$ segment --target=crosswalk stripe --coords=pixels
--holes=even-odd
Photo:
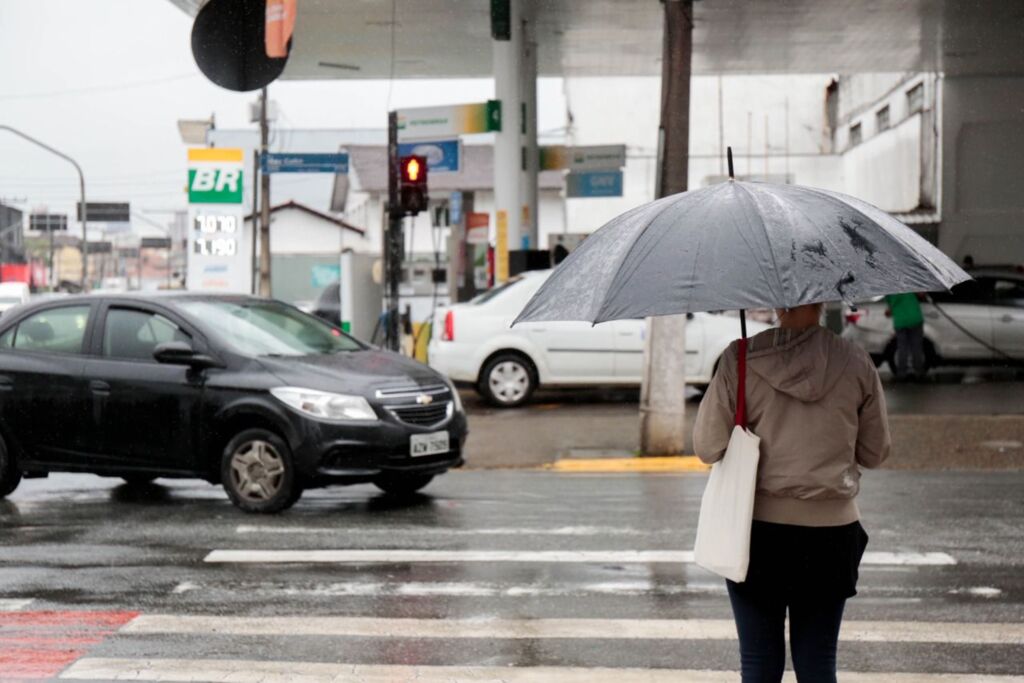
[[[67,680],[125,680],[202,681],[257,680],[263,683],[404,683],[550,683],[678,683],[732,683],[738,679],[738,672],[695,670],[615,668],[539,667],[415,666],[244,660],[86,658],[78,661],[60,676]],[[1024,683],[1024,676],[898,673],[844,673],[840,677],[847,683]],[[788,683],[796,680],[790,671],[783,680]]]
[[[31,604],[34,600],[32,599],[0,599],[0,612],[13,611],[19,610]]]
[[[248,617],[189,615],[140,615],[121,628],[120,633],[143,634],[203,634],[212,633],[243,636],[293,636],[297,635],[353,637],[532,639],[606,639],[735,640],[736,634],[734,621],[722,619],[579,619],[575,618],[503,619],[499,618],[443,619],[293,616],[285,617]],[[842,628],[841,640],[855,642],[939,643],[951,644],[1018,644],[1024,641],[1024,623],[983,623],[892,621],[845,621]]]
[[[679,534],[679,529],[646,529],[634,527],[601,526],[521,527],[494,527],[454,529],[431,526],[421,526],[369,528],[364,527],[350,528],[330,526],[237,525],[236,534],[257,534],[261,535],[276,534],[294,535],[299,534],[323,534],[364,536],[375,533],[393,537],[404,534],[420,536],[437,535],[448,537],[453,536],[564,536],[574,537],[595,536],[642,536]]]
[[[507,562],[530,563],[604,563],[627,564],[668,563],[681,564],[694,562],[693,551],[645,550],[589,551],[554,550],[542,551],[518,550],[423,550],[401,549],[327,549],[309,550],[217,549],[210,552],[203,561],[209,563],[366,563]],[[956,559],[943,552],[866,552],[861,564],[870,565],[914,566],[935,566],[956,565]]]

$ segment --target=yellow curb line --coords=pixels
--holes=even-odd
[[[696,456],[643,457],[638,456],[627,458],[577,459],[565,459],[544,465],[543,469],[559,472],[592,473],[638,472],[643,473],[670,472],[704,472],[709,470],[710,466],[705,464]]]

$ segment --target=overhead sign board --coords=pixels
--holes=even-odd
[[[241,148],[193,148],[188,150],[188,195],[190,204],[241,204],[243,192],[243,170],[244,154]]]
[[[490,214],[486,213],[468,213],[466,216],[466,242],[470,244],[489,244],[489,230]]]
[[[408,109],[397,111],[398,125],[398,136],[400,141],[432,139],[442,139],[460,135],[502,131],[502,111],[501,102],[496,99],[481,103]]]
[[[567,192],[567,197],[578,198],[619,197],[623,196],[623,174],[621,170],[613,170],[611,171],[573,171],[568,174],[566,182]]]
[[[87,216],[88,222],[101,222],[126,223],[130,221],[130,203],[126,202],[121,203],[117,202],[86,202]],[[82,218],[81,202],[76,204],[77,214],[77,218],[80,222]]]
[[[345,153],[270,153],[260,156],[261,170],[265,173],[316,173],[347,174],[349,169],[349,155]]]
[[[540,155],[540,170],[557,170],[568,169],[574,171],[599,170],[610,170],[624,168],[626,161],[626,145],[582,146],[570,147],[559,145],[551,146],[542,146],[539,151]]]
[[[457,173],[461,170],[462,147],[460,141],[456,138],[443,140],[407,142],[399,144],[399,157],[414,156],[421,156],[426,158],[429,173]]]
[[[32,231],[49,232],[58,231],[67,231],[68,226],[67,223],[68,219],[66,214],[30,214],[29,219],[29,229]]]
[[[252,222],[244,223],[240,206],[193,206],[190,210],[190,220],[186,288],[191,291],[231,293],[250,293],[252,282]]]

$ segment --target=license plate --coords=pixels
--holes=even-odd
[[[450,450],[449,432],[443,431],[439,432],[426,434],[418,434],[410,436],[410,455],[413,457],[427,456],[447,452]]]

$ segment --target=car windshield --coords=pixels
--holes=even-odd
[[[288,305],[267,301],[240,302],[236,301],[192,301],[183,303],[181,307],[195,318],[216,339],[238,353],[251,356],[296,356],[321,355],[364,350],[365,346],[335,328]]]
[[[523,277],[516,277],[501,285],[493,288],[481,294],[470,300],[469,304],[478,305],[486,303],[523,281]]]

